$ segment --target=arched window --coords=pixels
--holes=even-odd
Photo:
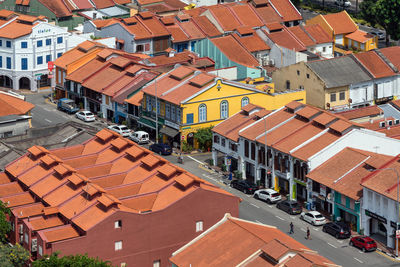
[[[243,107],[249,104],[249,98],[247,97],[243,97],[241,101],[241,107]]]
[[[221,101],[220,108],[220,115],[221,119],[225,119],[228,118],[228,113],[229,115],[228,108],[228,103],[225,99],[224,101]]]
[[[207,121],[207,108],[205,104],[201,104],[199,107],[199,115],[198,120],[199,122],[203,122]]]

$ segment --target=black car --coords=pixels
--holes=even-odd
[[[258,189],[256,185],[254,183],[244,180],[233,180],[230,184],[231,187],[234,188],[235,188],[245,193],[246,194],[252,194]]]
[[[331,222],[326,224],[325,224],[322,229],[322,231],[330,234],[336,238],[339,239],[345,239],[350,237],[351,236],[351,232],[349,226],[342,222]]]
[[[150,145],[149,149],[152,151],[161,155],[170,155],[172,152],[172,147],[167,144],[160,143],[156,144],[157,143]]]
[[[277,208],[282,210],[288,213],[293,215],[295,214],[299,214],[302,212],[302,208],[300,204],[297,202],[296,201],[284,200],[285,201],[278,202],[276,206]]]

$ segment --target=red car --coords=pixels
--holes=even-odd
[[[349,245],[354,246],[359,248],[364,252],[369,251],[373,251],[377,249],[377,245],[375,241],[369,237],[367,236],[355,236],[350,239]]]

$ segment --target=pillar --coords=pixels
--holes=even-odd
[[[241,172],[242,174],[242,179],[244,179],[245,181],[246,177],[245,163],[242,157],[240,155],[239,157],[239,165],[238,163]]]
[[[212,152],[212,154],[213,166],[217,166],[217,153],[218,155],[217,149],[216,151],[213,147]]]
[[[271,168],[272,184],[272,188],[277,191],[278,185],[277,180],[276,182],[275,165],[275,156],[276,156],[273,150],[271,148],[271,156],[272,154],[271,161]]]
[[[293,161],[291,157],[289,156],[287,160],[288,160],[289,172],[289,196],[291,200],[295,200],[297,199],[296,194],[296,187],[295,182],[293,176]]]

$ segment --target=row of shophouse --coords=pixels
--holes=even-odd
[[[67,97],[74,100],[82,108],[89,110],[111,121],[118,123],[125,122],[134,129],[143,128],[150,132],[155,131],[156,127],[160,130],[164,142],[178,142],[183,138],[193,147],[198,147],[193,135],[197,129],[213,126],[236,113],[249,102],[256,103],[268,109],[277,109],[286,103],[295,100],[305,102],[305,90],[275,93],[273,85],[262,78],[256,81],[247,80],[242,82],[233,81],[216,76],[216,72],[213,61],[208,58],[200,58],[195,54],[188,51],[176,53],[172,50],[166,51],[164,55],[150,57],[140,54],[133,54],[107,48],[103,45],[88,41],[71,50],[55,61],[56,71],[56,98]],[[225,72],[230,69],[219,70]]]
[[[342,117],[315,107],[296,102],[292,102],[274,111],[269,111],[253,104],[247,105],[238,113],[213,128],[213,164],[225,163],[230,171],[238,173],[243,178],[257,183],[268,188],[273,188],[293,199],[304,202],[309,209],[315,208],[327,214],[331,214],[333,219],[345,221],[350,224],[353,230],[368,235],[375,235],[383,240],[389,247],[394,247],[396,225],[397,221],[396,191],[400,141],[386,136],[387,134],[366,129],[362,124],[352,122]]]

